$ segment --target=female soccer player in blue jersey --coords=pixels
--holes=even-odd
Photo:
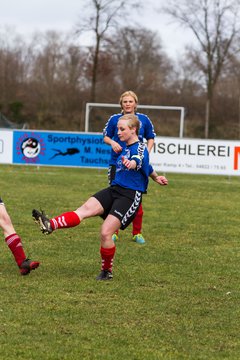
[[[81,206],[77,210],[64,213],[52,219],[48,219],[43,212],[34,209],[32,214],[34,219],[40,226],[42,233],[49,234],[58,229],[73,227],[79,225],[81,221],[87,218],[99,215],[104,219],[101,229],[101,244],[100,251],[102,262],[102,269],[96,280],[111,280],[113,261],[116,247],[111,235],[116,231],[120,229],[124,230],[132,221],[142,201],[142,194],[146,192],[148,184],[149,170],[149,154],[146,145],[139,141],[138,134],[140,123],[137,117],[132,114],[121,116],[117,125],[119,138],[126,143],[126,146],[118,157],[116,163],[116,174],[111,186],[98,192],[91,197]],[[165,177],[155,175],[153,180],[162,185],[166,185]]]
[[[153,125],[149,117],[144,114],[137,112],[137,108],[138,100],[137,95],[132,91],[125,91],[120,97],[119,101],[121,108],[121,113],[115,114],[110,117],[105,126],[103,130],[104,142],[112,147],[108,174],[109,183],[110,185],[115,176],[116,168],[116,164],[119,154],[126,145],[118,136],[118,130],[117,126],[119,118],[124,114],[135,114],[138,118],[140,122],[140,127],[138,135],[140,141],[144,142],[144,138],[147,142],[147,147],[149,154],[154,144],[154,139],[156,135],[154,131]],[[144,244],[145,240],[142,233],[143,210],[141,204],[133,221],[133,226],[132,230],[133,240],[139,244]],[[118,232],[112,235],[115,242],[118,238]]]

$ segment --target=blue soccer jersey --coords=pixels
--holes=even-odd
[[[135,114],[138,118],[140,122],[139,137],[139,139],[142,143],[144,140],[154,139],[156,135],[154,131],[154,128],[152,123],[150,119],[144,114],[136,112]],[[120,140],[117,133],[118,133],[117,125],[119,118],[123,116],[123,115],[124,114],[120,113],[119,114],[115,114],[110,117],[106,124],[104,129],[103,130],[103,136],[107,136],[118,143],[124,148],[126,146],[125,142],[120,141]],[[109,163],[109,165],[116,165],[116,164],[119,154],[111,150],[111,155]]]
[[[148,150],[145,144],[141,142],[137,142],[125,147],[117,159],[116,166],[116,173],[115,178],[112,182],[112,185],[118,185],[124,188],[126,188],[139,191],[143,193],[147,191],[148,184],[149,168],[149,155]],[[122,159],[123,155],[126,159],[135,160],[137,165],[136,169],[132,170],[128,170],[122,163]]]

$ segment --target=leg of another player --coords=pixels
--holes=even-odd
[[[133,231],[132,229],[133,239],[134,241],[139,244],[144,244],[145,242],[145,240],[142,235],[142,229],[143,215],[144,211],[143,213],[142,203],[141,203],[134,219],[133,220]]]
[[[16,233],[10,217],[6,209],[4,204],[0,198],[0,226],[3,231],[5,241],[13,255],[22,275],[26,275],[30,273],[30,271],[35,269],[39,266],[39,262],[32,261],[26,257],[20,236]]]

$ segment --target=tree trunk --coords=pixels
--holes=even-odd
[[[210,98],[207,98],[206,102],[206,106],[205,121],[205,138],[207,139],[209,136],[209,128],[210,116],[210,112],[211,102]]]
[[[93,65],[92,74],[91,90],[90,99],[91,102],[95,102],[96,92],[97,75],[98,69],[98,62],[99,54],[100,44],[100,40],[99,36],[97,36],[96,45],[94,55]]]
[[[238,137],[240,140],[240,93],[238,96]]]

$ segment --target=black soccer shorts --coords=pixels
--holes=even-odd
[[[110,214],[116,217],[120,220],[121,224],[121,229],[124,230],[133,220],[141,203],[142,199],[142,193],[138,191],[129,189],[123,188],[119,186],[111,186],[100,191],[93,195],[101,204],[104,209],[104,213],[100,216],[104,219]]]

